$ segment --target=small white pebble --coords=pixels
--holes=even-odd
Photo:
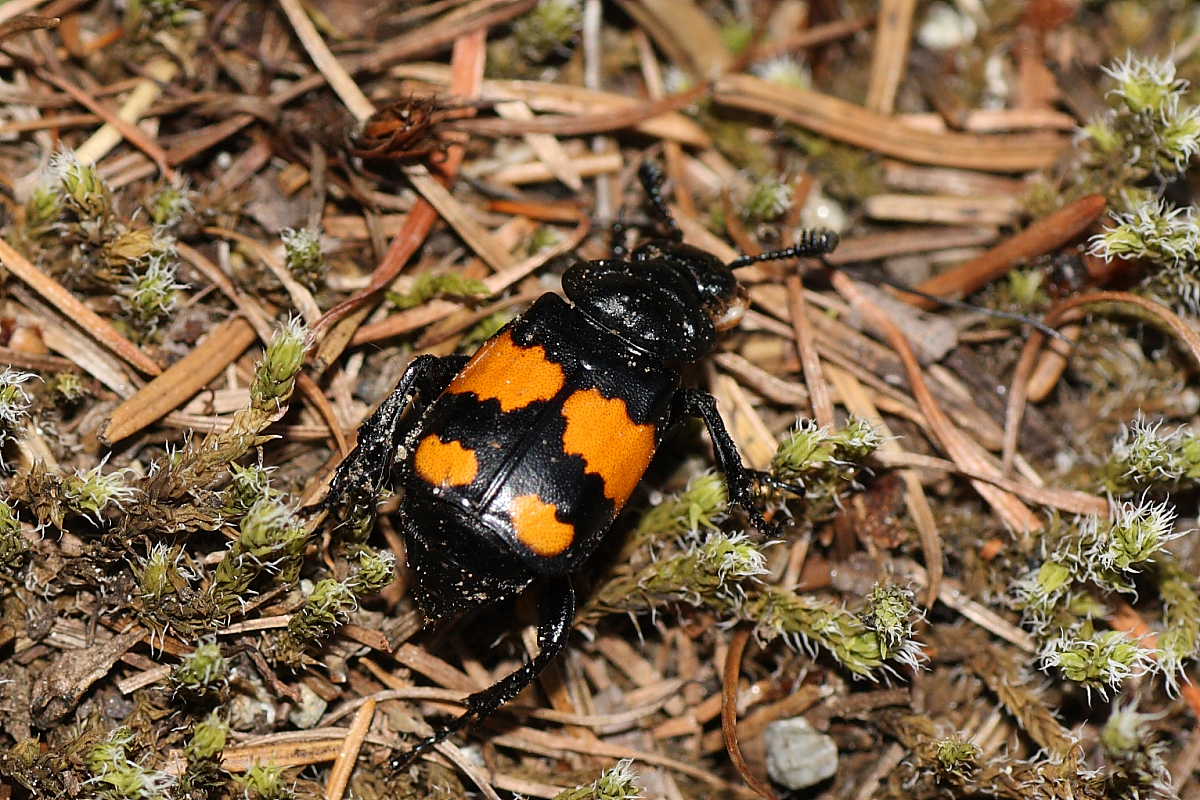
[[[771,723],[764,733],[767,769],[770,779],[792,791],[813,786],[832,777],[836,773],[838,764],[838,750],[832,738],[815,730],[804,717],[796,717]]]
[[[974,39],[977,29],[975,21],[945,2],[935,2],[930,5],[918,30],[917,37],[920,44],[928,49],[938,51],[946,50],[962,46]]]

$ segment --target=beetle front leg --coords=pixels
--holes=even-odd
[[[562,650],[570,633],[575,613],[575,595],[568,577],[553,579],[544,587],[540,606],[541,610],[537,634],[539,651],[534,658],[490,687],[470,695],[465,700],[467,711],[412,748],[390,759],[389,766],[396,770],[402,769],[419,756],[462,728],[470,722],[488,717],[528,686]]]
[[[411,430],[427,405],[444,390],[466,363],[467,356],[451,356],[440,358],[425,354],[413,360],[402,376],[396,388],[360,426],[357,447],[338,467],[325,502],[326,507],[345,506],[352,525],[369,527],[379,494],[392,470],[397,448]]]
[[[746,467],[720,415],[715,398],[706,391],[692,388],[682,388],[676,395],[676,413],[681,416],[698,417],[703,420],[712,441],[718,469],[724,477],[731,503],[742,508],[756,527],[763,532],[771,531],[773,527],[763,516],[758,506],[755,485],[765,474]]]

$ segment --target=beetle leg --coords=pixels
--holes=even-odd
[[[731,503],[742,508],[760,531],[769,532],[775,529],[763,516],[758,506],[755,489],[756,483],[761,480],[764,474],[746,467],[720,415],[715,398],[706,391],[693,388],[681,388],[676,395],[677,408],[681,415],[702,418],[712,441],[719,471],[723,474]]]
[[[502,705],[512,699],[536,678],[542,671],[563,649],[571,629],[575,613],[575,595],[568,577],[551,580],[545,587],[541,599],[538,632],[539,652],[533,659],[488,688],[470,695],[465,700],[467,711],[412,748],[390,759],[389,766],[395,770],[402,769],[423,753],[461,729],[470,722],[490,716]]]
[[[466,363],[467,356],[451,356],[439,358],[429,354],[417,358],[408,366],[395,389],[364,422],[360,428],[356,449],[338,467],[325,502],[327,507],[346,505],[352,520],[371,519],[379,493],[391,472],[398,446],[412,429],[424,408],[441,393]]]

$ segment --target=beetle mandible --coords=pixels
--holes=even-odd
[[[808,231],[794,247],[725,262],[686,243],[661,194],[663,175],[653,162],[644,162],[638,174],[654,209],[659,236],[643,242],[630,254],[617,242],[611,259],[572,262],[561,279],[566,299],[548,292],[481,346],[473,356],[419,356],[408,366],[395,390],[362,425],[356,450],[336,471],[327,505],[348,507],[352,515],[369,517],[395,466],[404,494],[398,517],[414,576],[413,597],[429,618],[438,619],[513,597],[536,580],[543,583],[537,636],[540,652],[531,660],[490,687],[466,697],[466,712],[390,763],[399,768],[472,720],[488,716],[530,683],[564,646],[576,608],[570,576],[593,552],[640,481],[668,427],[681,419],[699,416],[707,427],[731,502],[741,507],[761,530],[766,524],[753,499],[758,474],[745,467],[710,393],[681,386],[680,369],[713,351],[719,332],[737,325],[749,301],[732,270],[760,261],[822,255],[837,247],[836,233]]]

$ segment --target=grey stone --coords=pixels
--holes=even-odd
[[[764,734],[765,742],[767,771],[772,780],[788,789],[795,790],[810,787],[830,778],[835,774],[838,764],[838,753],[836,745],[830,737],[815,730],[804,717],[795,717],[774,722],[768,726]]]

